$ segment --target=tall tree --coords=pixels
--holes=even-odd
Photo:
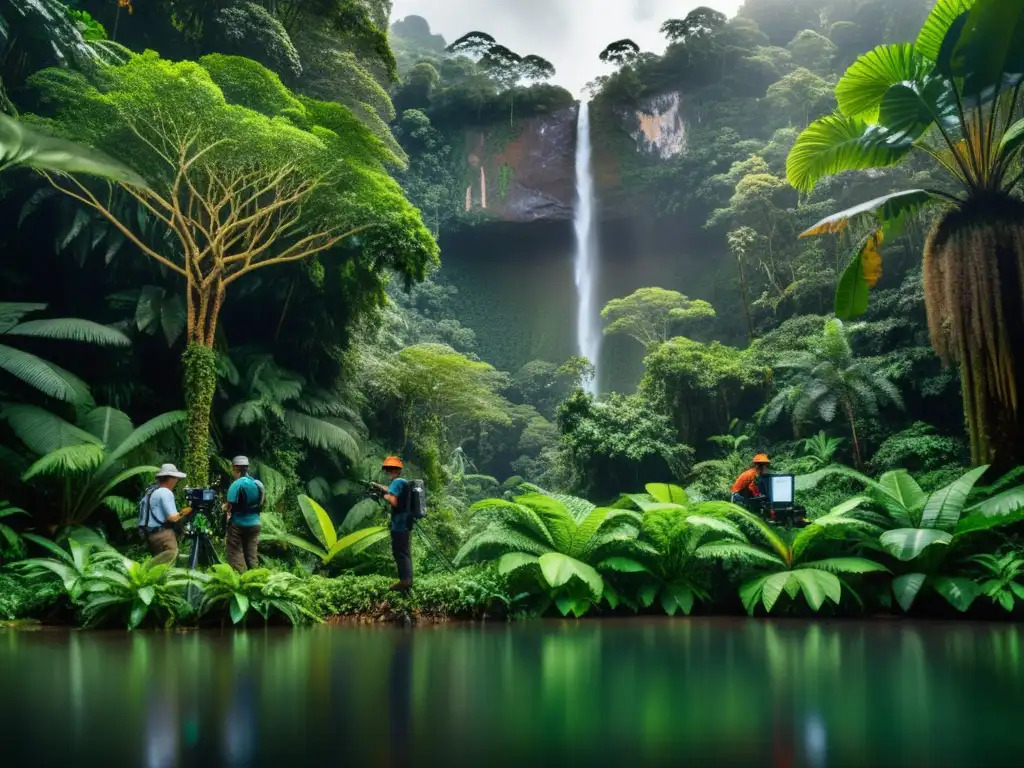
[[[715,317],[715,311],[707,301],[693,300],[678,292],[659,288],[641,288],[629,296],[609,301],[602,311],[601,316],[608,324],[604,329],[605,335],[620,334],[627,335],[645,346],[648,351],[672,337],[681,325],[694,325],[696,321],[705,320]]]
[[[55,124],[66,133],[82,135],[113,154],[130,161],[150,181],[149,187],[121,183],[140,208],[129,216],[107,205],[107,195],[76,179],[53,176],[49,180],[58,189],[104,216],[138,249],[171,274],[183,278],[187,311],[185,373],[189,424],[186,469],[193,483],[205,485],[208,471],[210,411],[216,385],[214,347],[221,310],[230,287],[253,272],[331,252],[358,232],[360,242],[348,252],[354,268],[367,271],[373,281],[384,268],[393,267],[411,278],[423,278],[438,249],[418,215],[386,172],[388,154],[367,129],[343,106],[292,97],[274,74],[250,60],[214,56],[197,63],[170,64],[151,52],[131,59],[128,64],[96,72],[93,83],[78,75],[76,89],[65,88],[66,76],[43,72],[33,80],[43,102],[51,106]],[[157,246],[135,233],[136,218],[157,220],[166,228],[168,237]],[[316,131],[301,130],[277,115],[294,115]],[[249,104],[230,104],[224,94]]]

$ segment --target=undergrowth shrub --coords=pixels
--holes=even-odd
[[[65,593],[59,579],[55,577],[30,581],[19,574],[0,572],[0,621],[8,621],[40,616],[48,611]]]
[[[507,613],[511,600],[506,579],[498,574],[494,567],[467,567],[458,571],[431,574],[416,579],[414,589],[405,594],[388,591],[394,578],[382,576],[342,576],[331,579],[314,576],[309,581],[313,610],[325,616],[341,616],[357,614],[382,614],[388,612],[415,613],[440,617],[461,618],[477,618],[487,615],[502,615]]]

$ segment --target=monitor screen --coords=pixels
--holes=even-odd
[[[773,475],[769,477],[769,496],[772,504],[792,504],[794,501],[794,475]]]

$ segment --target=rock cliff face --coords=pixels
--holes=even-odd
[[[514,130],[506,123],[485,129],[474,128],[464,132],[464,174],[458,199],[465,199],[464,212],[470,220],[521,223],[572,219],[575,199],[575,156],[577,107],[516,123]],[[639,167],[668,161],[687,150],[683,101],[678,93],[670,93],[645,101],[637,111],[618,111],[608,120],[593,125],[595,178],[603,215],[610,218],[632,215],[644,209],[643,189],[629,187]]]
[[[529,119],[516,126],[517,134],[511,139],[501,133],[507,126],[496,126],[492,131],[468,130],[465,134],[465,211],[469,214],[478,213],[498,221],[513,223],[572,219],[574,203],[574,173],[576,109],[567,109],[545,117]]]

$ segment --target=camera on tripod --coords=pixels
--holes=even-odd
[[[186,488],[184,495],[186,505],[191,508],[192,512],[186,523],[186,536],[194,530],[208,533],[215,528],[217,519],[216,494],[215,490],[211,488]]]

